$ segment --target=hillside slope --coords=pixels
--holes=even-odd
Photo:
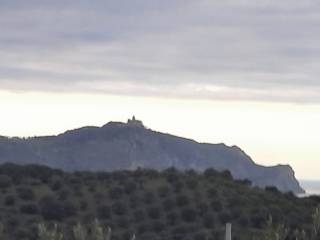
[[[194,240],[207,240],[223,239],[225,222],[232,222],[234,238],[239,240],[256,239],[264,230],[268,218],[271,214],[275,224],[285,223],[290,229],[290,236],[298,228],[305,228],[309,233],[312,220],[311,216],[319,202],[319,198],[313,197],[300,199],[290,193],[284,194],[271,187],[265,190],[258,188],[252,188],[247,181],[234,181],[229,172],[225,171],[220,173],[212,169],[208,169],[202,174],[192,171],[180,172],[173,169],[169,169],[159,172],[152,170],[121,171],[107,172],[79,172],[73,173],[50,169],[46,167],[30,165],[24,166],[5,164],[0,167],[0,222],[6,231],[3,239],[20,239],[37,240],[37,224],[58,222],[66,231],[79,222],[89,226],[96,218],[105,226],[110,226],[113,231],[112,240],[128,240],[132,234],[136,234],[138,240],[181,240],[185,239]]]
[[[275,186],[282,191],[291,191],[295,193],[302,193],[303,189],[299,185],[290,166],[284,166],[264,167],[256,164],[246,153],[236,146],[230,147],[223,144],[208,144],[153,131],[144,127],[141,122],[132,120],[127,123],[110,122],[102,127],[86,127],[69,131],[57,136],[39,137],[25,139],[0,137],[0,163],[10,162],[20,164],[41,164],[68,171],[81,170],[88,170],[92,171],[103,170],[111,171],[124,169],[131,170],[141,167],[159,170],[174,167],[180,170],[193,169],[199,171],[203,171],[208,168],[214,168],[220,171],[229,170],[236,179],[249,179],[256,185],[263,187],[270,185]]]

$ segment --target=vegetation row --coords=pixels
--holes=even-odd
[[[3,227],[2,239],[25,239],[33,240],[40,239],[39,226],[48,232],[56,228],[57,233],[67,239],[80,239],[74,233],[77,226],[86,237],[82,239],[97,239],[92,233],[92,225],[97,219],[102,229],[112,229],[112,240],[127,240],[132,238],[154,240],[160,239],[171,240],[193,239],[198,240],[224,239],[225,222],[233,222],[233,239],[260,239],[265,232],[271,215],[273,220],[272,226],[285,226],[286,239],[295,239],[298,233],[308,237],[313,233],[315,224],[314,211],[320,202],[318,197],[299,198],[291,193],[282,193],[272,186],[262,189],[252,186],[249,180],[233,180],[229,171],[219,172],[209,169],[202,173],[191,171],[181,172],[174,169],[168,169],[162,172],[140,169],[133,171],[99,172],[65,172],[42,166],[34,165],[21,166],[10,164],[0,165],[0,221]]]

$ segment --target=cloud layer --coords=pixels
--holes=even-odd
[[[272,101],[320,103],[320,44],[320,4],[316,1],[285,0],[281,1],[238,1],[186,0],[126,0],[112,1],[58,0],[54,1],[44,0],[2,0],[0,10],[0,89],[4,90],[37,91],[96,92],[118,94],[202,99]]]

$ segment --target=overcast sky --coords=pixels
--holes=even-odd
[[[320,71],[320,30],[320,3],[316,1],[285,0],[281,1],[262,1],[162,0],[99,1],[69,0],[0,0],[0,24],[1,28],[0,41],[0,85],[1,89],[21,90],[101,92],[130,95],[163,96],[214,99],[235,99],[315,103],[320,103],[320,82],[318,78]]]
[[[23,136],[53,134],[86,124],[101,125],[109,120],[123,120],[136,112],[150,127],[207,142],[224,142],[244,148],[257,162],[267,165],[280,163],[293,165],[301,178],[320,178],[315,169],[319,168],[320,104],[320,2],[315,0],[267,0],[263,1],[241,0],[230,1],[200,0],[76,0],[0,0],[0,106],[1,112],[0,135]],[[13,119],[23,119],[28,122],[28,128]]]

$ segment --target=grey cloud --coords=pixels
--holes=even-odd
[[[319,103],[320,48],[318,44],[320,37],[320,7],[317,1],[284,0],[280,1],[217,1],[205,0],[193,1],[189,0],[161,1],[154,0],[98,1],[62,1],[32,0],[28,1],[10,0],[2,0],[0,5],[0,90],[18,90],[95,92],[104,93],[202,99],[251,100]]]

